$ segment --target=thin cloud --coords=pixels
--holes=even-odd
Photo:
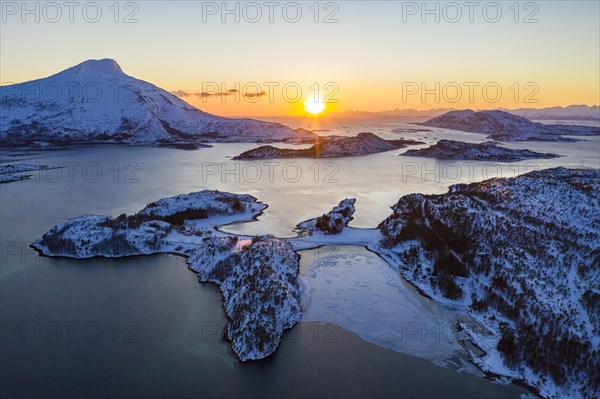
[[[209,92],[207,92],[195,93],[196,96],[201,97],[209,97],[224,96],[228,96],[235,95],[237,92],[238,91],[234,89],[226,92],[207,93]]]
[[[237,89],[231,89],[223,92],[210,93],[208,92],[195,92],[193,93],[182,90],[171,91],[171,95],[172,94],[178,97],[190,97],[194,96],[202,98],[215,97],[226,97],[234,95],[239,95],[240,91]],[[260,92],[252,93],[244,93],[243,97],[251,99],[259,98],[267,94],[264,90]]]
[[[244,97],[249,98],[259,98],[267,94],[265,93],[267,92],[263,91],[259,93],[246,93],[245,92]]]
[[[183,90],[177,90],[175,91],[171,91],[171,95],[172,94],[178,97],[188,97],[192,95],[192,94]]]

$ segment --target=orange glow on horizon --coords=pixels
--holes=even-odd
[[[511,82],[501,82],[502,95],[497,102],[485,101],[480,91],[475,92],[475,101],[470,101],[464,91],[462,101],[452,102],[444,101],[443,95],[437,103],[433,95],[428,95],[424,102],[419,93],[408,97],[408,101],[403,101],[401,87],[379,87],[376,85],[369,88],[367,84],[344,85],[345,90],[336,97],[337,102],[324,102],[314,104],[318,108],[312,108],[309,103],[312,99],[303,98],[293,103],[277,97],[272,100],[265,95],[253,103],[242,98],[239,102],[231,96],[222,101],[218,96],[204,100],[198,96],[179,97],[204,112],[222,116],[245,116],[254,117],[265,116],[306,117],[311,119],[325,117],[339,112],[354,111],[379,112],[397,109],[412,109],[418,111],[425,111],[438,108],[488,110],[495,109],[542,108],[559,106],[564,107],[575,104],[592,106],[597,105],[598,92],[590,84],[585,91],[578,87],[551,87],[540,83],[538,92],[532,97],[536,102],[527,103],[523,100],[534,91],[520,86],[519,101],[515,101],[515,93]],[[172,85],[162,85],[168,87]]]

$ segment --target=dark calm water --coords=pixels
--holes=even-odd
[[[235,360],[226,343],[221,340],[220,329],[225,321],[217,288],[198,284],[193,273],[186,269],[183,259],[167,255],[123,259],[74,261],[63,259],[36,258],[19,265],[19,270],[2,280],[0,307],[3,330],[0,364],[3,397],[227,397],[394,397],[516,398],[525,390],[514,386],[501,386],[467,373],[458,373],[455,369],[438,367],[428,361],[405,355],[365,342],[356,335],[333,325],[304,323],[289,332],[276,355],[262,362],[241,364]]]
[[[291,228],[301,220],[327,210],[345,196],[359,196],[356,226],[374,226],[389,213],[389,206],[406,192],[444,192],[446,182],[402,181],[398,171],[399,151],[353,160],[339,159],[338,184],[315,183],[308,173],[298,184],[279,180],[274,183],[201,179],[201,162],[222,162],[253,145],[241,144],[191,152],[152,148],[96,147],[37,153],[0,152],[1,162],[79,163],[73,176],[38,176],[30,181],[0,185],[0,316],[1,322],[0,391],[1,397],[101,397],[261,397],[496,398],[518,398],[528,391],[515,385],[501,385],[453,367],[440,367],[428,361],[369,343],[350,331],[334,325],[310,322],[301,323],[288,333],[276,355],[264,361],[240,365],[220,335],[225,321],[217,288],[199,283],[180,257],[165,255],[119,259],[70,260],[40,257],[26,246],[62,220],[88,213],[116,215],[123,212],[135,212],[149,202],[165,196],[209,188],[253,194],[271,205],[258,222],[229,228],[234,231],[292,235]],[[586,148],[563,142],[572,155],[552,162],[576,163],[578,150],[585,154]],[[135,163],[134,181],[124,181],[128,163]],[[102,169],[102,178],[95,179],[94,168]],[[87,175],[82,175],[81,167],[92,164]],[[299,160],[305,171],[313,162]],[[119,165],[119,176],[114,175],[114,164]]]

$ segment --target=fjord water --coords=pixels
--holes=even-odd
[[[0,394],[4,397],[166,397],[218,396],[223,397],[367,397],[518,397],[527,390],[514,385],[499,385],[469,373],[459,372],[463,367],[441,367],[427,360],[411,356],[336,325],[305,321],[291,330],[272,359],[240,365],[220,335],[225,321],[218,290],[214,286],[198,284],[195,275],[187,269],[183,258],[167,255],[113,259],[73,260],[39,257],[27,246],[57,223],[85,214],[109,214],[132,213],[158,198],[205,189],[249,193],[270,205],[256,222],[225,227],[228,232],[293,236],[294,224],[327,211],[345,197],[358,197],[355,227],[374,227],[391,212],[389,208],[402,195],[413,192],[444,193],[449,184],[482,180],[482,166],[463,167],[460,179],[440,178],[409,169],[416,165],[427,172],[450,164],[429,159],[398,157],[404,150],[356,158],[278,160],[271,180],[268,167],[258,163],[262,173],[260,180],[244,162],[233,162],[229,158],[256,146],[251,144],[218,144],[213,148],[190,152],[163,148],[107,146],[50,151],[1,151],[1,163],[42,163],[66,167],[55,171],[33,172],[33,180],[0,185],[0,238],[2,245],[0,272],[0,316],[2,325]],[[539,168],[561,165],[598,167],[598,137],[577,143],[510,144],[520,148],[559,153],[563,158],[534,161]],[[388,137],[413,137],[429,142],[442,138],[459,137],[464,141],[484,141],[483,136],[439,131],[393,134]],[[505,177],[528,170],[515,170],[515,165],[497,164]],[[369,257],[353,255],[352,268],[360,267]],[[405,312],[406,323],[417,321],[415,313]],[[358,249],[339,249],[342,259]],[[412,304],[426,300],[420,297],[407,297]],[[419,296],[408,288],[399,295]],[[453,317],[451,309],[439,317]],[[215,163],[227,173],[215,172]],[[312,255],[303,252],[304,262]],[[293,170],[302,171],[299,180]],[[432,304],[439,313],[445,309]]]

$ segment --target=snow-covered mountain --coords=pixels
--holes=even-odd
[[[205,113],[159,87],[125,74],[113,59],[86,61],[49,77],[28,82],[0,87],[0,97],[2,112],[0,119],[0,140],[4,146],[19,146],[52,144],[63,145],[83,143],[125,143],[136,144],[230,142],[272,142],[308,139],[313,137],[312,133],[302,130],[294,130],[281,124],[248,119],[231,119]]]
[[[523,117],[499,110],[486,111],[459,110],[451,111],[422,123],[420,125],[487,134],[489,138],[502,141],[573,141],[561,135],[579,135],[583,136],[600,134],[600,128],[575,125],[552,125],[533,122]]]

